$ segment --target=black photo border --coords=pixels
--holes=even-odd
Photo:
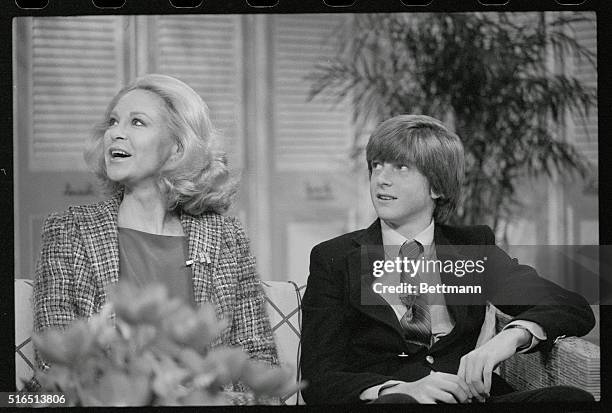
[[[556,0],[508,0],[505,5],[486,5],[477,0],[432,0],[428,6],[405,6],[401,0],[355,0],[350,7],[330,7],[322,0],[279,0],[275,7],[253,7],[248,4],[257,4],[257,0],[205,0],[196,8],[174,8],[168,0],[125,0],[124,6],[118,9],[105,9],[96,7],[91,0],[50,0],[44,9],[20,9],[15,0],[3,0],[0,5],[0,113],[0,203],[0,392],[14,391],[15,364],[14,323],[14,235],[13,192],[14,188],[13,163],[13,97],[12,36],[13,18],[24,16],[121,15],[140,14],[234,14],[311,13],[415,12],[530,11],[595,11],[597,16],[598,84],[599,222],[599,233],[600,245],[612,245],[612,166],[608,166],[606,161],[612,158],[612,94],[609,87],[612,82],[612,60],[611,54],[612,32],[612,10],[608,0],[585,0],[579,5],[562,5]],[[604,349],[611,349],[612,313],[610,306],[601,305],[601,401],[594,406],[596,410],[612,411],[611,392],[610,352]],[[514,406],[521,410],[541,409],[540,406]],[[434,409],[441,406],[418,406],[418,411]],[[501,406],[494,409],[501,411],[514,410],[513,406]],[[558,404],[556,411],[566,411],[570,407]],[[302,406],[290,408],[301,410],[309,408]]]

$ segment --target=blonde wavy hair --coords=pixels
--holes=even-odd
[[[84,154],[85,160],[99,180],[104,194],[113,194],[124,189],[122,185],[109,179],[107,173],[105,164],[103,139],[109,123],[110,114],[119,100],[128,92],[139,89],[149,91],[156,94],[163,100],[169,129],[179,148],[179,156],[170,166],[166,165],[159,173],[159,188],[166,198],[168,210],[180,209],[192,215],[199,215],[208,211],[223,213],[230,207],[237,190],[237,179],[231,176],[228,169],[225,153],[220,146],[220,136],[213,126],[210,119],[208,106],[192,88],[176,78],[159,74],[149,74],[139,78],[119,91],[109,104],[104,115],[104,121],[95,126],[92,138]]]

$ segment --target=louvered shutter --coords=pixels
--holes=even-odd
[[[586,156],[596,165],[598,161],[598,115],[597,106],[589,114],[588,118],[584,121],[575,116],[573,120],[573,128],[570,128],[570,138],[582,152]],[[587,48],[594,53],[597,54],[597,35],[595,13],[588,13],[592,20],[572,24],[573,34],[580,45]],[[586,85],[593,87],[597,87],[597,73],[595,68],[585,59],[578,59],[577,57],[573,59],[573,67],[569,69],[572,70],[574,75]]]
[[[225,148],[231,167],[242,166],[241,139],[242,134],[241,109],[241,97],[242,91],[240,63],[242,62],[240,43],[240,16],[224,15],[168,15],[157,17],[155,37],[156,45],[156,64],[155,71],[176,77],[188,84],[200,95],[210,108],[211,116],[214,125],[222,134]]]
[[[574,144],[580,152],[596,165],[598,160],[598,127],[597,122],[598,114],[596,106],[586,119],[581,119],[579,115],[572,116],[568,121],[566,133],[568,142]],[[591,19],[587,21],[572,23],[568,29],[567,35],[573,37],[583,47],[587,48],[596,54],[597,50],[596,41],[596,18],[594,13],[586,13],[585,16]],[[580,59],[576,56],[564,57],[568,64],[565,68],[569,76],[574,76],[588,86],[597,87],[597,76],[596,69],[584,58]],[[516,13],[513,17],[517,23],[525,23],[532,22],[536,25],[541,13]],[[558,16],[557,12],[549,12],[550,16]],[[567,11],[567,16],[571,17],[572,13]]]
[[[333,105],[330,98],[318,97],[308,103],[307,98],[311,84],[304,78],[313,71],[316,62],[335,55],[334,31],[347,15],[275,15],[273,21],[273,43],[274,63],[273,72],[274,102],[275,158],[277,170],[333,170],[345,167],[349,154],[351,123],[350,111],[347,104]]]
[[[82,154],[94,124],[101,121],[107,104],[123,83],[123,45],[121,19],[113,16],[82,17],[55,17],[33,18],[31,26],[31,61],[32,69],[29,80],[31,87],[31,120],[29,170],[36,171],[85,170]]]

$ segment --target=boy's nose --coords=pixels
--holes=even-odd
[[[377,183],[380,185],[391,185],[392,183],[392,171],[389,165],[384,165],[379,173],[377,177]]]

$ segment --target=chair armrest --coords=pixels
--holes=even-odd
[[[300,288],[293,281],[272,281],[262,280],[262,286],[264,290],[267,310],[278,351],[279,360],[282,365],[291,369],[294,373],[294,380],[299,383],[301,376],[299,368],[300,348],[301,318],[301,299]],[[299,391],[280,400],[285,405],[303,404],[303,400]]]
[[[549,354],[538,352],[526,354],[518,354],[500,364],[500,374],[515,390],[528,390],[558,385],[567,385],[576,387],[589,392],[598,400],[600,399],[600,349],[597,345],[576,337],[570,337],[557,340]],[[496,319],[496,330],[499,331],[510,321],[511,317],[497,310]]]

